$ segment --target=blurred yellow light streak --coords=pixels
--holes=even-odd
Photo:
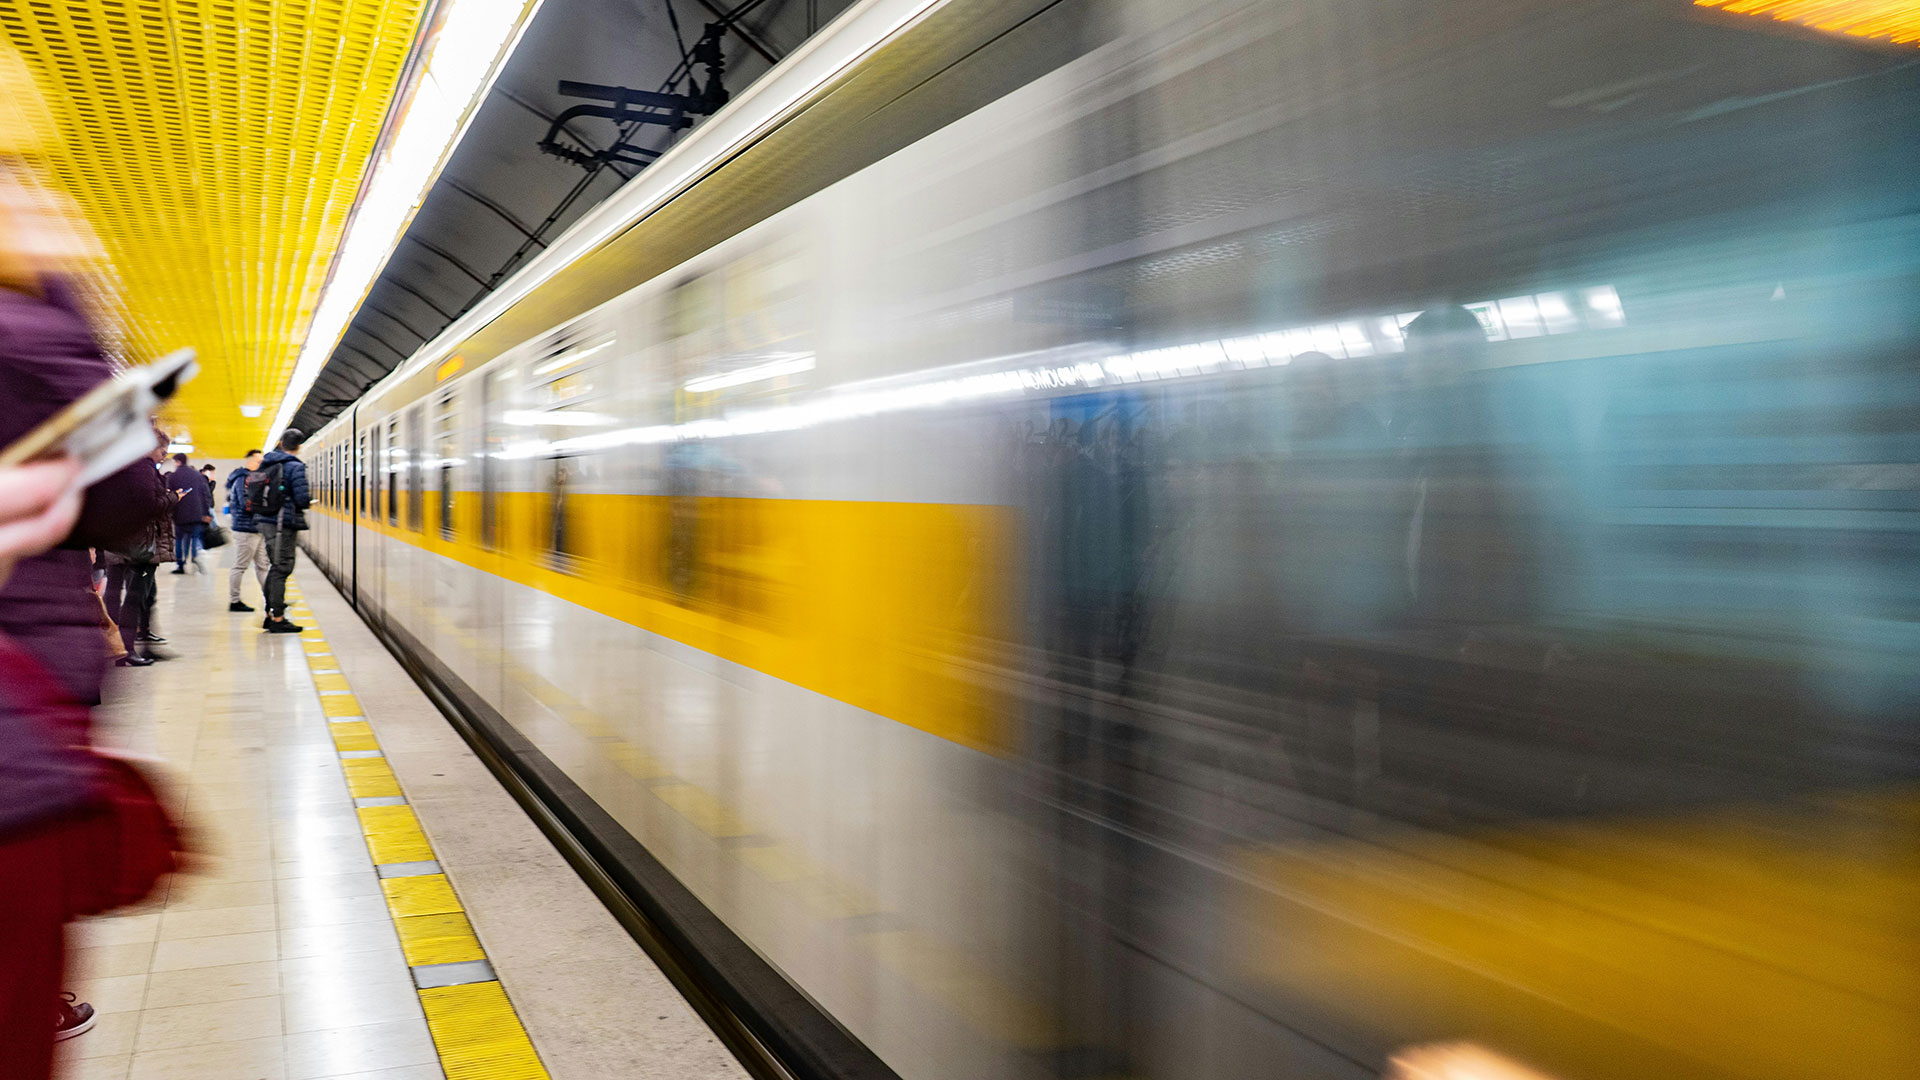
[[[1902,44],[1920,44],[1920,3],[1915,0],[1694,0],[1695,5],[1802,25],[1813,29]]]
[[[34,152],[37,163],[78,202],[102,240],[124,292],[126,352],[138,362],[187,344],[197,349],[205,372],[170,405],[165,421],[207,455],[234,456],[265,441],[266,420],[243,414],[241,406],[278,400],[297,355],[427,5],[426,0],[239,0],[233,3],[170,0],[142,6],[95,0],[47,4],[0,0],[0,28],[35,77],[57,132]]]

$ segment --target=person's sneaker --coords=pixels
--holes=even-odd
[[[257,609],[240,601],[232,601],[229,606],[229,612],[252,612]]]
[[[139,633],[136,637],[136,641],[151,643],[165,643],[165,638],[149,631]]]
[[[169,573],[176,575],[181,575],[186,572],[184,567],[178,567]]]
[[[78,1001],[74,993],[68,992],[62,994],[56,1005],[56,1023],[55,1038],[57,1042],[82,1034],[94,1026],[96,1019],[95,1010],[90,1004]]]
[[[266,628],[268,633],[301,633],[305,628],[288,620],[283,619],[279,621],[270,621]]]
[[[115,659],[114,664],[118,667],[140,667],[149,666],[154,662],[154,658],[131,653]]]

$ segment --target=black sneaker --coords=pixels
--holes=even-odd
[[[139,642],[153,644],[162,644],[166,642],[166,638],[150,633],[142,633],[136,636],[136,641]]]
[[[149,666],[155,662],[153,658],[130,653],[116,659],[113,664],[118,667],[142,667]]]
[[[186,573],[184,566],[170,571],[171,574],[177,575],[181,575]]]
[[[283,619],[278,621],[270,622],[266,628],[268,633],[301,633],[305,628],[288,620]]]
[[[96,1020],[95,1010],[90,1004],[77,1001],[74,992],[62,993],[56,1004],[56,1021],[55,1040],[60,1041],[80,1035],[92,1028]]]
[[[240,601],[232,601],[229,606],[229,612],[252,612],[257,609]]]

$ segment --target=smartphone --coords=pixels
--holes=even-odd
[[[0,466],[12,466],[55,457],[69,457],[80,465],[75,487],[84,487],[151,453],[156,443],[151,417],[155,410],[198,372],[195,350],[188,348],[174,351],[151,364],[126,371],[92,389],[0,452]]]

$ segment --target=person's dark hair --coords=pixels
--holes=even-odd
[[[172,455],[174,461],[179,464],[184,465],[187,463],[187,458],[186,454],[177,452]]]
[[[262,453],[261,449],[249,449],[243,457],[248,458]]]
[[[306,435],[297,428],[289,428],[283,433],[279,444],[281,449],[290,452],[299,448],[305,441]]]

